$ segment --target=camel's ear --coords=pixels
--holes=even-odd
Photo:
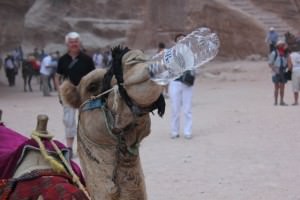
[[[60,93],[62,100],[64,104],[67,104],[74,108],[79,108],[81,104],[81,99],[78,91],[76,86],[74,85],[69,81],[64,81],[62,85],[60,87]]]

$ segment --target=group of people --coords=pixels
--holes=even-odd
[[[109,45],[106,49],[100,49],[102,48],[97,49],[95,53],[94,53],[92,57],[95,65],[95,68],[107,68],[111,66],[112,61],[112,57]]]
[[[54,75],[56,71],[57,61],[60,55],[58,51],[48,54],[45,53],[44,50],[39,51],[36,47],[33,52],[28,54],[26,58],[24,57],[22,48],[21,46],[12,51],[13,52],[8,52],[3,61],[6,76],[8,80],[8,86],[15,86],[16,77],[21,68],[23,78],[28,75],[29,72],[31,76],[34,75],[41,75],[41,88],[43,92],[44,96],[50,96],[49,91],[53,89],[49,80],[54,79]]]
[[[68,79],[76,86],[80,83],[81,78],[96,68],[104,68],[109,66],[112,60],[111,56],[108,51],[103,52],[99,49],[92,57],[82,51],[80,36],[76,31],[66,34],[65,41],[68,51],[62,57],[57,53],[45,54],[38,54],[36,50],[33,55],[40,57],[40,67],[39,71],[41,76],[44,97],[49,95],[49,80],[51,75],[55,74],[54,82],[59,94],[59,87],[63,80]],[[269,65],[273,72],[272,80],[274,84],[274,105],[287,105],[284,101],[284,88],[287,81],[286,70],[292,71],[292,83],[294,94],[294,101],[293,105],[298,105],[298,93],[300,89],[300,52],[289,52],[286,44],[284,40],[279,39],[278,35],[272,27],[266,41],[268,41],[270,46]],[[187,71],[188,76],[193,77],[193,82],[188,84],[185,80],[186,73],[171,82],[165,89],[165,96],[170,97],[171,107],[171,119],[170,138],[175,139],[180,137],[180,116],[182,111],[184,117],[183,130],[183,137],[187,139],[192,139],[192,106],[193,84],[195,77],[195,72],[191,71]],[[68,148],[72,151],[75,135],[76,137],[76,110],[67,105],[63,105],[63,120],[65,128],[66,143]],[[10,70],[15,68],[12,60],[9,56],[5,60],[6,71],[11,74]],[[177,34],[174,39],[174,42],[177,42],[186,36],[183,34]],[[164,51],[165,47],[164,43],[159,43],[159,52]]]
[[[99,50],[92,56],[87,55],[82,49],[80,35],[76,32],[69,32],[65,38],[65,43],[67,47],[67,51],[64,55],[60,56],[58,52],[48,54],[35,48],[33,53],[29,54],[27,59],[21,59],[25,62],[30,63],[31,67],[40,73],[41,77],[43,96],[50,96],[50,89],[49,82],[52,77],[54,77],[54,88],[56,88],[59,96],[60,96],[59,86],[61,85],[62,81],[67,79],[76,86],[78,85],[82,77],[97,68],[102,68],[109,67],[112,61],[112,58],[109,50],[102,52]],[[173,81],[170,82],[167,92],[170,97],[172,106],[171,131],[171,138],[175,139],[179,137],[180,127],[180,110],[183,109],[184,117],[184,129],[183,134],[186,139],[192,139],[192,115],[191,111],[192,101],[192,95],[193,85],[184,83],[183,76]],[[65,128],[66,145],[70,150],[70,152],[73,152],[73,145],[77,130],[76,119],[76,109],[62,103],[59,97],[59,101],[62,105],[63,109],[63,121]],[[19,69],[15,66],[16,60],[9,54],[5,60],[5,68],[10,78],[10,70]],[[174,41],[177,42],[185,36],[184,34],[177,34]],[[9,79],[10,86],[14,84],[14,80]],[[165,47],[161,42],[160,47],[162,51]]]
[[[266,40],[269,44],[270,49],[269,58],[268,62],[273,74],[272,77],[272,81],[274,84],[274,105],[278,105],[285,106],[287,105],[284,100],[285,85],[289,79],[292,81],[292,87],[294,95],[294,101],[292,105],[299,105],[298,99],[300,88],[300,50],[294,49],[289,49],[288,45],[284,39],[279,38],[278,33],[271,27]],[[279,97],[279,102],[278,100]]]
[[[47,53],[42,49],[34,48],[33,52],[24,57],[22,47],[20,46],[11,52],[7,53],[3,60],[1,59],[1,68],[3,63],[5,71],[9,86],[14,86],[16,81],[16,77],[21,68],[22,69],[23,78],[29,74],[23,74],[24,73],[30,73],[30,77],[33,76],[40,76],[40,89],[44,96],[51,96],[50,92],[56,89],[54,83],[54,78],[57,68],[58,64],[58,60],[60,57],[60,52],[58,51]],[[111,65],[112,59],[110,47],[103,49],[99,49],[91,56],[95,66],[95,68],[106,68]],[[80,47],[81,52],[87,54],[84,48]]]
[[[56,88],[58,88],[64,79],[70,80],[75,86],[78,85],[82,77],[101,65],[97,61],[97,56],[101,52],[97,52],[91,57],[82,52],[80,47],[81,43],[79,34],[75,32],[70,32],[72,33],[67,34],[65,40],[68,50],[66,54],[59,58],[56,72],[55,81]],[[171,137],[174,139],[179,137],[180,125],[180,108],[183,107],[184,119],[184,130],[183,134],[186,139],[192,139],[192,115],[191,111],[192,101],[192,93],[193,87],[192,85],[188,85],[183,81],[182,77],[175,80],[170,82],[169,87],[169,95],[171,100],[172,108]],[[72,153],[72,149],[77,130],[76,129],[76,109],[72,108],[67,105],[63,105],[63,114],[64,112],[63,120],[65,127],[66,142],[68,149],[69,147]],[[186,35],[183,34],[178,34],[175,38],[175,43],[181,39]],[[161,45],[161,49],[165,47]],[[60,93],[59,89],[57,93]]]

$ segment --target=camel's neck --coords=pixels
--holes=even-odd
[[[88,190],[93,198],[98,200],[123,199],[132,199],[132,195],[140,197],[135,199],[146,199],[144,180],[143,174],[139,157],[139,155],[134,156],[127,153],[124,153],[119,150],[118,146],[114,145],[103,145],[97,144],[87,138],[83,132],[79,131],[78,136],[78,150],[82,167],[86,178]]]

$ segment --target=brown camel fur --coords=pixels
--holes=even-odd
[[[126,104],[116,88],[109,93],[104,107],[85,111],[79,111],[78,134],[78,151],[82,168],[86,177],[87,188],[91,195],[92,199],[103,200],[112,200],[116,199],[125,200],[147,200],[143,173],[138,151],[138,146],[142,139],[150,134],[150,120],[149,111],[142,115],[138,116],[133,113]],[[130,98],[141,108],[145,108],[153,104],[160,97],[163,88],[151,81],[148,72],[145,55],[140,50],[134,50],[126,53],[122,58],[122,65],[124,82],[124,86]],[[63,83],[60,89],[62,97],[64,102],[76,108],[78,108],[92,96],[95,96],[101,93],[102,83],[106,70],[98,69],[91,72],[81,79],[80,84],[76,87],[67,81]],[[115,86],[117,81],[113,78],[111,84]]]

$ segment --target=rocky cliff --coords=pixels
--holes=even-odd
[[[242,58],[252,54],[265,54],[266,50],[266,45],[264,44],[265,30],[249,16],[245,15],[237,10],[232,9],[226,5],[225,1],[209,0],[166,0],[162,1],[158,0],[129,0],[125,1],[111,0],[91,0],[87,1],[79,0],[2,0],[0,3],[0,22],[2,26],[0,46],[0,51],[5,52],[20,44],[27,52],[33,49],[34,47],[43,48],[47,51],[61,50],[64,49],[64,35],[70,31],[77,31],[81,34],[84,47],[92,50],[100,47],[111,46],[118,44],[125,44],[132,48],[140,48],[146,50],[156,48],[158,42],[165,42],[167,46],[171,46],[174,35],[180,32],[188,33],[196,27],[207,26],[219,34],[221,41],[221,50],[219,56],[223,57],[238,58]],[[270,0],[263,0],[265,2],[261,5],[265,10],[268,6],[266,2],[272,2]],[[279,13],[284,19],[284,10]],[[290,8],[286,8],[286,12],[290,12]],[[296,22],[291,24],[296,27]],[[255,4],[259,0],[253,0]],[[269,7],[274,7],[270,3]],[[276,2],[280,0],[271,0]]]
[[[25,16],[27,12],[33,4],[35,0],[1,0],[0,3],[0,25],[1,29],[0,34],[0,52],[4,52],[13,48],[17,47],[21,43],[23,39],[24,27],[24,22]]]
[[[275,13],[283,19],[289,24],[293,27],[300,31],[299,26],[300,28],[300,20],[299,22],[300,14],[300,0],[251,0],[254,4],[267,11],[269,11]],[[300,32],[296,33],[293,33],[298,35]]]

